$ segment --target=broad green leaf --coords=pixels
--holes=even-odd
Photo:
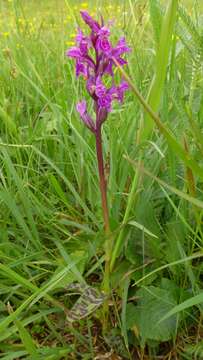
[[[168,291],[158,287],[150,286],[149,287],[145,287],[139,290],[136,294],[138,297],[138,301],[137,306],[132,304],[128,304],[126,311],[126,326],[129,330],[135,326],[137,328],[139,335],[141,339],[142,347],[149,340],[163,341],[167,341],[171,339],[175,333],[176,329],[176,315],[167,320],[159,324],[158,324],[163,315],[167,311],[172,309],[176,303],[174,296]]]

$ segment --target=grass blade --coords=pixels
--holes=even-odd
[[[196,295],[189,299],[188,299],[180,304],[179,304],[176,306],[163,317],[162,318],[159,322],[161,322],[167,319],[173,315],[178,313],[193,306],[203,303],[203,292],[199,293],[201,294]]]
[[[164,84],[167,72],[167,67],[168,65],[170,52],[172,44],[172,36],[176,19],[177,8],[178,4],[178,0],[170,0],[168,5],[164,18],[163,18],[161,30],[159,43],[156,55],[156,68],[155,73],[148,96],[148,103],[150,107],[151,107],[153,111],[157,112],[158,110],[163,92]],[[141,140],[146,140],[151,133],[153,129],[153,122],[149,114],[147,114],[144,121],[144,125],[140,136]]]

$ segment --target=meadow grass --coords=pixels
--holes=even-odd
[[[92,359],[106,355],[110,359],[177,359],[203,359],[202,326],[202,268],[203,162],[202,120],[203,116],[202,68],[203,42],[203,6],[201,1],[111,1],[72,1],[46,0],[42,1],[0,0],[0,57],[1,61],[0,80],[0,279],[0,359]],[[76,81],[72,62],[64,56],[65,50],[73,45],[81,7],[97,17],[100,11],[106,20],[115,19],[113,33],[115,42],[123,33],[133,50],[129,57],[129,67],[124,70],[132,86],[122,107],[116,106],[103,129],[103,135],[111,228],[115,240],[112,264],[110,312],[110,330],[105,336],[101,332],[101,310],[87,313],[87,317],[72,323],[68,322],[69,311],[80,298],[78,294],[72,294],[68,287],[74,283],[99,289],[103,278],[103,244],[105,240],[98,180],[94,138],[80,121],[75,109],[76,102],[84,97],[85,88],[82,80]]]

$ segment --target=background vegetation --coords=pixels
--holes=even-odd
[[[179,1],[176,11],[169,12],[166,7],[177,1],[141,0],[90,1],[84,2],[64,0],[0,0],[0,90],[0,347],[0,359],[101,359],[105,354],[108,359],[203,359],[202,292],[203,186],[203,92],[202,73],[203,41],[203,1]],[[116,106],[103,130],[111,224],[115,237],[121,236],[123,245],[112,275],[111,328],[107,337],[102,337],[98,310],[84,319],[70,324],[66,318],[66,313],[78,299],[78,295],[72,295],[67,287],[74,282],[99,287],[102,280],[104,258],[101,250],[104,238],[94,139],[80,121],[74,105],[84,94],[84,81],[75,81],[73,63],[64,56],[65,50],[73,45],[77,24],[81,23],[79,12],[81,8],[86,9],[95,17],[101,11],[106,20],[114,19],[113,34],[115,41],[123,33],[132,48],[127,71],[133,82],[148,101],[152,109],[160,115],[161,123],[155,125],[151,117],[146,114],[133,92],[129,92],[122,108]]]

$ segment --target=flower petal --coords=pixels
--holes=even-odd
[[[104,53],[108,53],[107,54],[111,52],[112,51],[112,47],[110,42],[107,37],[99,37],[97,40],[96,46],[98,50]]]
[[[96,80],[95,94],[100,98],[104,97],[107,91],[106,87],[103,84],[101,80],[101,78],[99,75]]]
[[[110,30],[105,26],[101,27],[102,28],[98,31],[98,35],[100,36],[104,36],[106,37],[110,36]]]
[[[98,33],[99,29],[100,31],[100,26],[98,22],[97,22],[89,15],[87,11],[80,11],[82,17],[86,24],[90,27],[92,31]]]
[[[74,47],[70,48],[66,53],[66,57],[67,56],[74,58],[80,58],[82,55],[80,49],[76,47]]]
[[[77,103],[76,108],[79,113],[81,117],[86,113],[87,109],[87,105],[85,100],[80,101],[82,102]]]
[[[83,100],[77,104],[76,107],[76,108],[79,113],[82,120],[87,127],[93,132],[95,131],[95,125],[91,117],[87,112],[87,105],[85,100]]]

